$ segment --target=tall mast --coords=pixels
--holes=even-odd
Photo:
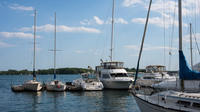
[[[179,51],[182,51],[182,5],[181,0],[178,0],[178,8],[179,22]]]
[[[179,52],[182,52],[182,5],[181,0],[178,0],[178,9],[179,23]],[[181,89],[181,91],[184,91],[184,81],[182,78],[180,81]],[[181,61],[179,56],[179,71],[180,69],[181,71],[180,65]],[[180,71],[179,72],[179,77],[180,75]],[[180,56],[180,53],[179,54]]]
[[[56,11],[55,13],[55,25],[54,38],[54,79],[56,79]]]
[[[113,0],[112,14],[112,25],[111,38],[111,52],[110,59],[112,63],[113,57],[113,46],[114,32],[114,11],[115,5],[114,7],[115,3],[115,0]]]
[[[153,0],[150,0],[149,5],[148,11],[145,24],[143,35],[142,40],[141,47],[140,45],[139,57],[138,58],[136,71],[134,83],[133,83],[135,86],[137,78],[138,77],[139,67],[141,57],[143,49],[144,39],[145,41],[146,32],[148,24],[150,12],[152,1]]]
[[[190,47],[191,59],[191,67],[193,71],[193,61],[192,48],[192,24],[190,22]]]
[[[36,44],[35,46],[36,42],[36,11],[35,9],[34,18],[34,50],[33,63],[33,80],[36,80],[35,65],[35,61],[36,59],[35,58],[36,54],[35,49],[36,51]]]

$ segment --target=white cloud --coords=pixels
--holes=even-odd
[[[33,7],[29,6],[24,6],[17,4],[13,4],[9,6],[8,7],[14,10],[18,10],[29,11],[33,11],[35,9]]]
[[[90,25],[92,23],[88,20],[86,19],[82,21],[80,21],[81,26],[82,25]]]
[[[97,29],[93,28],[83,27],[84,26],[78,27],[71,27],[64,25],[57,25],[57,31],[60,32],[80,32],[95,33],[101,33],[101,31]],[[54,30],[54,25],[50,24],[45,24],[47,25],[37,26],[37,31],[42,32],[53,32]],[[19,30],[21,31],[32,31],[33,29],[33,27],[24,27]]]
[[[122,18],[117,18],[116,20],[115,18],[115,23],[124,24],[128,24],[128,22]]]
[[[104,24],[104,21],[99,18],[100,17],[94,16],[93,18],[97,24],[101,25]]]
[[[15,46],[1,41],[0,41],[0,48],[3,47],[12,47]]]
[[[189,43],[190,41],[190,35],[188,34],[189,35],[185,35],[183,38],[183,42]],[[200,33],[196,33],[195,36],[196,34],[196,38],[197,42],[200,42]],[[192,39],[194,43],[194,35],[192,35],[193,37],[193,39]],[[178,40],[177,39],[177,41],[178,41]]]
[[[33,38],[33,34],[31,33],[17,32],[0,32],[0,36],[2,37],[9,38],[25,38],[23,39],[28,38]],[[37,37],[39,37],[38,35]]]
[[[124,7],[127,7],[137,4],[141,3],[140,4],[144,2],[141,0],[124,0],[122,4]]]
[[[152,2],[151,10],[151,14],[153,12],[158,14],[160,15],[159,17],[155,17],[155,16],[150,18],[149,21],[150,24],[155,24],[155,25],[160,27],[164,27],[164,22],[163,22],[165,19],[165,24],[166,28],[172,26],[174,17],[173,17],[175,12],[176,18],[178,14],[178,5],[177,1],[171,0],[165,0],[167,1],[160,0],[156,0]],[[197,17],[200,13],[200,9],[198,0],[183,0],[182,3],[182,13],[183,17],[187,17],[187,19],[195,16],[196,13]],[[124,6],[128,7],[134,5],[138,5],[145,6],[143,7],[147,10],[149,6],[148,2],[145,1],[147,0],[124,0],[123,5]],[[144,24],[146,18],[135,18],[131,21],[134,22],[136,22]],[[174,22],[175,26],[178,26],[178,22],[176,19]],[[185,27],[189,26],[187,24],[183,23],[183,26]]]
[[[176,20],[172,21],[174,20],[169,16],[167,17],[165,17],[165,23],[163,22],[163,18],[161,17],[153,17],[149,18],[149,22],[147,23],[152,24],[153,24],[159,27],[164,27],[165,25],[165,28],[168,28],[174,24],[177,28],[178,26],[178,21]],[[145,24],[146,20],[146,18],[135,18],[133,19],[132,20],[133,23]],[[183,26],[185,27],[189,26],[187,24],[183,23]]]
[[[85,19],[82,21],[80,21],[80,24],[85,25],[94,25],[95,24],[100,25],[107,24],[111,24],[112,19],[110,18],[106,20],[103,20],[96,16],[94,16],[93,19]],[[115,18],[114,23],[117,24],[128,24],[128,21],[124,20],[126,19],[120,18]]]

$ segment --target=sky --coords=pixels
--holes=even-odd
[[[16,69],[19,70],[26,69],[31,70],[33,62],[33,38],[34,10],[37,9],[36,54],[36,69],[44,69],[53,68],[53,54],[50,50],[54,48],[54,14],[56,11],[57,19],[57,53],[56,64],[57,68],[72,67],[77,67],[86,68],[89,66],[94,67],[100,64],[100,59],[106,61],[110,60],[111,27],[112,7],[112,0],[30,0],[0,0],[0,11],[1,17],[0,26],[0,70]],[[144,48],[140,65],[140,68],[144,68],[149,65],[165,65],[168,70],[178,70],[178,7],[177,0],[153,0],[146,37],[144,44]],[[115,0],[114,27],[114,60],[124,62],[124,66],[130,68],[136,67],[141,42],[145,23],[149,0]],[[190,61],[189,23],[192,23],[193,39],[193,62],[196,63],[200,61],[198,52],[194,37],[195,36],[198,44],[200,41],[199,23],[200,5],[200,0],[183,0],[183,49],[189,65]],[[172,55],[168,55],[170,51]]]

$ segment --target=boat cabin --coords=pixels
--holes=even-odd
[[[101,63],[101,66],[105,69],[123,69],[123,64],[125,63],[121,62],[105,62]]]
[[[146,72],[151,73],[158,72],[162,72],[166,71],[166,67],[162,65],[150,65],[146,67]]]
[[[125,63],[121,62],[102,62],[100,66],[96,66],[95,70],[99,75],[100,78],[107,79],[119,77],[128,77],[126,70],[123,68],[123,64]]]

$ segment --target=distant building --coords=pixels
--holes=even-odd
[[[146,72],[151,72],[149,73],[156,72],[161,72],[166,71],[166,67],[162,65],[150,65],[146,67]]]

